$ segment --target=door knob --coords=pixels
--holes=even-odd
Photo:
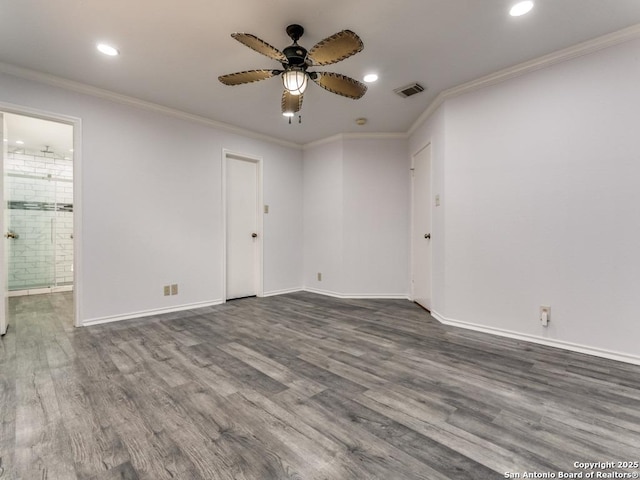
[[[257,238],[258,234],[254,232],[254,233],[251,234],[252,238]]]
[[[431,239],[431,234],[429,233],[427,234],[425,234],[424,237],[426,239]]]

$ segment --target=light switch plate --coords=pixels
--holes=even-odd
[[[540,319],[542,326],[547,327],[549,322],[550,322],[550,311],[551,307],[549,306],[540,306]]]

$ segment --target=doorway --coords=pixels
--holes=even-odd
[[[223,194],[225,218],[225,247],[224,270],[225,300],[256,296],[262,296],[262,217],[261,213],[262,197],[262,160],[259,158],[240,155],[225,151],[223,157]]]
[[[1,223],[4,244],[0,258],[3,273],[2,277],[3,317],[0,321],[0,333],[4,334],[11,319],[8,315],[8,297],[67,292],[66,296],[73,299],[75,254],[74,241],[74,176],[77,141],[74,121],[54,119],[3,108],[0,114],[2,121],[3,144],[1,165],[2,175],[3,213]],[[77,325],[77,309],[71,308],[75,313],[72,322]]]
[[[431,195],[431,146],[427,145],[414,156],[412,160],[412,257],[412,296],[414,301],[431,312],[432,304],[432,244],[431,221],[432,208]]]

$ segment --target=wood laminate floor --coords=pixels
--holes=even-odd
[[[12,325],[0,344],[0,479],[43,480],[183,479],[187,480],[354,479],[497,479],[512,474],[558,472],[589,472],[573,462],[640,462],[640,367],[440,325],[424,311],[406,300],[338,300],[304,292],[275,297],[244,299],[213,307],[80,329],[72,328],[70,293],[11,298]],[[595,471],[635,474],[639,470],[615,466]]]

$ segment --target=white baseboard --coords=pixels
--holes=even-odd
[[[559,340],[552,339],[491,327],[481,325],[448,318],[432,310],[430,315],[443,324],[495,335],[529,342],[562,349],[608,359],[636,365],[640,365],[640,356],[633,355],[587,346]]]
[[[208,301],[169,307],[135,312],[127,314],[102,317],[82,321],[81,326],[89,326],[101,324],[150,316],[176,312],[223,304],[225,302],[221,299]]]
[[[576,352],[636,365],[640,365],[640,356],[611,351],[564,341],[546,338],[493,327],[486,326],[448,318],[433,310],[430,315],[443,324],[480,332],[529,342]],[[138,318],[182,311],[223,304],[223,299],[213,300],[214,301],[201,302],[164,308],[140,311],[127,314],[102,317],[82,321],[82,327]],[[408,294],[345,294],[312,288],[293,288],[266,292],[263,297],[280,295],[302,291],[343,299],[398,299],[411,300]]]
[[[271,292],[264,292],[262,296],[263,297],[267,297],[292,293],[303,291],[303,287],[296,287],[294,288],[286,289],[270,291]]]
[[[210,306],[220,305],[226,302],[221,299],[216,300],[176,306],[171,307],[134,312],[126,314],[102,317],[84,320],[81,324],[83,326],[90,326],[150,316],[176,312]],[[377,294],[369,295],[348,295],[332,292],[313,289],[307,289],[300,287],[295,288],[266,292],[261,296],[265,297],[305,291],[344,299],[408,299],[407,295],[400,294],[382,295]]]
[[[408,300],[409,298],[408,294],[345,294],[331,291],[323,290],[312,288],[304,288],[303,291],[319,294],[336,298],[345,299],[399,299]]]

